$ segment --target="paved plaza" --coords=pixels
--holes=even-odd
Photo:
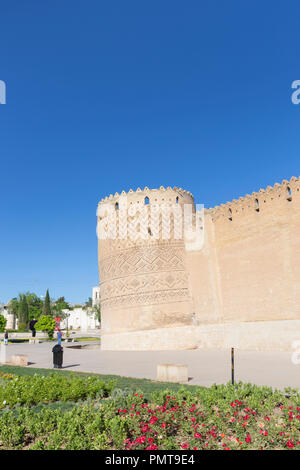
[[[156,379],[157,364],[167,363],[178,364],[184,364],[188,365],[189,384],[196,384],[206,386],[228,382],[231,378],[231,361],[230,350],[213,350],[153,351],[101,351],[99,343],[91,342],[87,343],[72,343],[64,344],[64,356],[63,369],[67,370],[106,374],[120,375],[128,377]],[[263,352],[235,350],[235,381],[251,382],[260,385],[266,385],[282,389],[286,387],[300,388],[300,365],[293,365],[291,358],[291,353],[283,352]],[[53,368],[52,349],[54,343],[46,343],[34,344],[23,343],[17,344],[1,345],[1,351],[5,347],[6,355],[6,362],[10,361],[12,354],[28,354],[29,367],[44,368]],[[76,350],[72,347],[80,344],[85,347]]]

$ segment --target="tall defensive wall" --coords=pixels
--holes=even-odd
[[[204,211],[203,245],[197,249],[190,250],[185,238],[177,239],[173,226],[169,240],[162,238],[161,215],[158,236],[151,238],[151,227],[139,223],[140,229],[150,236],[132,238],[99,239],[99,262],[102,317],[102,348],[125,350],[207,348],[222,348],[234,346],[241,349],[272,350],[293,350],[293,341],[300,341],[300,184],[298,177],[281,183],[231,202]],[[109,204],[112,209],[110,217],[119,210],[122,197],[126,196],[129,206],[136,203],[146,207],[148,213],[154,203],[181,204],[191,204],[195,215],[194,199],[190,193],[179,188],[163,188],[152,190],[146,188],[142,191],[117,194],[101,201],[98,207]],[[128,221],[132,228],[138,213],[133,214]]]

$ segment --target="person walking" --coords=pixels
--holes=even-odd
[[[32,337],[35,337],[36,335],[35,325],[37,322],[37,321],[34,317],[33,320],[32,319],[29,325],[29,327],[32,332]]]
[[[8,334],[7,330],[5,330],[4,335],[4,344],[7,345],[8,345]]]
[[[57,344],[60,345],[61,345],[62,335],[62,333],[60,329],[58,329],[57,334]]]

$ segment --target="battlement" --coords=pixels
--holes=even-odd
[[[272,206],[277,203],[283,201],[291,202],[298,198],[300,199],[300,178],[293,177],[289,180],[283,180],[281,184],[275,182],[274,186],[269,186],[265,189],[261,189],[257,192],[253,192],[251,195],[247,194],[247,195],[221,205],[209,209],[205,212],[211,215],[213,221],[214,221],[221,217],[226,217],[229,221],[233,221],[234,217],[240,214],[258,213],[262,211],[266,208]]]
[[[155,189],[146,188],[112,194],[99,202],[97,214],[98,253],[101,299],[102,349],[153,350],[204,347],[229,347],[237,343],[242,348],[281,348],[292,343],[298,333],[300,290],[299,291],[300,268],[298,261],[300,250],[300,178],[293,178],[207,210],[196,210],[192,193],[181,188],[162,187]],[[225,334],[224,341],[215,335],[219,328]],[[288,331],[284,328],[287,321],[291,323],[293,331]],[[188,331],[183,343],[178,340]],[[191,218],[181,217],[190,212]],[[193,230],[198,221],[198,231]]]
[[[231,201],[205,210],[205,214],[211,216],[213,223],[219,219],[223,218],[231,222],[238,219],[243,215],[254,215],[259,213],[263,213],[275,206],[281,205],[285,202],[291,203],[296,200],[300,200],[300,178],[293,177],[289,180],[283,180],[281,184],[275,182],[274,186],[269,186],[265,189],[260,190]],[[126,197],[128,205],[133,204],[149,205],[154,204],[169,205],[178,204],[182,205],[187,204],[192,204],[195,209],[194,197],[192,193],[179,187],[162,187],[153,190],[147,187],[143,189],[139,188],[135,191],[131,189],[127,192],[123,191],[120,193],[111,194],[99,202],[98,207],[103,204],[108,204],[118,209],[120,200]]]
[[[181,188],[174,187],[174,188],[169,187],[165,188],[162,186],[157,189],[150,189],[146,187],[142,190],[141,188],[137,188],[135,191],[131,189],[127,192],[123,191],[120,193],[117,192],[113,195],[111,194],[105,198],[101,199],[98,205],[105,203],[109,203],[118,204],[119,200],[123,197],[127,196],[129,203],[154,204],[159,204],[163,203],[168,204],[177,204],[175,203],[183,204],[190,203],[194,204],[194,199],[192,194],[188,191]]]

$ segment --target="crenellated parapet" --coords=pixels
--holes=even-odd
[[[112,194],[100,200],[99,204],[107,203],[118,204],[121,198],[127,197],[129,203],[150,204],[173,204],[180,203],[178,204],[194,203],[194,199],[192,194],[188,191],[181,188],[174,187],[174,188],[169,187],[165,188],[162,186],[157,189],[150,189],[146,186],[144,189],[138,188],[135,191],[131,189],[128,191],[123,191],[120,193],[116,192],[114,195]]]
[[[188,191],[175,187],[146,188],[112,194],[99,202],[97,212],[98,253],[101,300],[101,348],[106,349],[152,350],[204,347],[231,347],[236,343],[242,348],[282,348],[283,344],[291,344],[295,336],[284,329],[287,322],[291,322],[291,329],[297,331],[299,321],[300,287],[300,267],[298,262],[300,251],[300,179],[295,177],[212,208],[203,211],[201,206],[195,206],[193,195]],[[223,341],[216,338],[217,330],[225,335]],[[187,225],[187,213],[192,224]],[[187,330],[184,341],[179,340]]]
[[[97,215],[98,223],[97,232],[100,239],[102,238],[101,249],[101,256],[106,256],[114,251],[118,251],[138,246],[164,244],[177,243],[182,244],[184,229],[183,223],[185,214],[190,213],[195,215],[195,207],[193,195],[188,191],[175,187],[161,187],[157,189],[150,189],[146,186],[143,190],[139,188],[135,191],[131,189],[127,192],[123,191],[102,199],[98,204]],[[111,227],[112,236],[106,236],[109,232],[109,227]]]
[[[300,201],[300,178],[293,177],[289,180],[283,180],[281,184],[275,182],[274,186],[269,186],[265,189],[261,189],[257,192],[253,192],[250,196],[249,193],[245,196],[207,210],[206,213],[211,215],[213,221],[216,221],[221,218],[231,222],[240,218],[240,216],[249,215],[254,215],[266,213],[279,205],[284,208],[287,203],[290,207],[290,204],[296,201]]]

